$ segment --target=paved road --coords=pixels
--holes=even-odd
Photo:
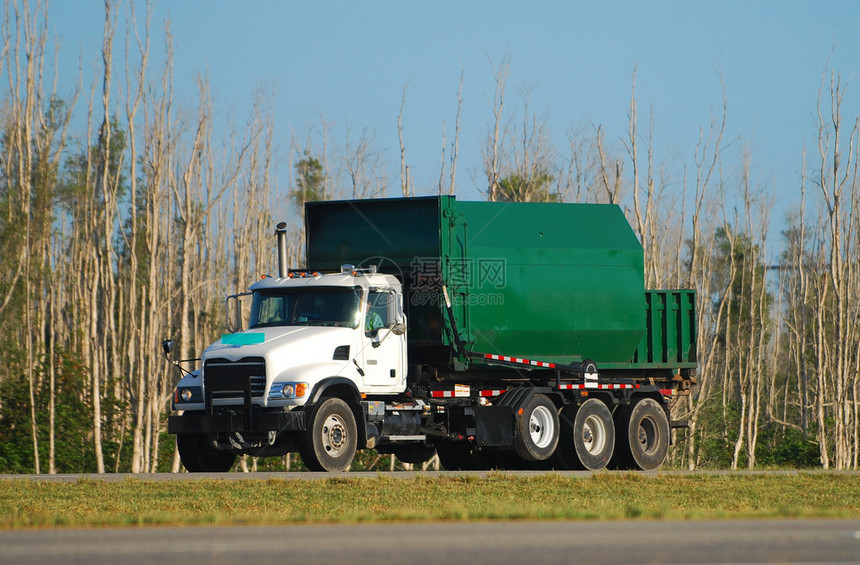
[[[0,562],[19,565],[36,564],[138,565],[160,563],[238,563],[254,565],[277,563],[348,565],[379,563],[388,565],[421,563],[452,565],[463,563],[469,565],[603,563],[860,563],[860,519],[850,520],[718,521],[690,522],[515,522],[257,526],[14,531],[0,531]]]

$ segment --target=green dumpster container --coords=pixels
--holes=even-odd
[[[601,368],[640,369],[644,367],[695,366],[695,310],[689,311],[691,291],[671,295],[688,307],[685,313],[658,324],[651,320],[665,294],[644,291],[643,249],[620,208],[613,204],[461,202],[452,196],[316,202],[306,204],[307,263],[311,270],[334,270],[345,264],[368,267],[374,264],[380,271],[397,275],[404,284],[408,328],[410,362],[435,364],[455,362],[465,370],[475,362],[456,353],[454,327],[466,350],[562,363],[593,359]],[[445,285],[451,298],[454,325],[440,295],[441,285]],[[655,337],[656,330],[666,331]]]

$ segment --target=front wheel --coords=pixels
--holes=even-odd
[[[214,449],[210,443],[207,434],[176,434],[177,447],[182,463],[186,470],[193,473],[202,472],[212,472],[217,473],[230,471],[237,455],[228,451]]]
[[[519,416],[516,425],[516,435],[514,443],[515,450],[518,456],[528,461],[543,461],[550,457],[556,449],[559,437],[559,421],[557,409],[551,400],[544,394],[535,394],[518,412]]]
[[[354,415],[348,404],[339,398],[332,397],[324,400],[313,410],[308,429],[303,436],[300,448],[301,456],[308,470],[335,472],[348,470],[353,460],[357,447],[357,428]]]
[[[648,471],[655,470],[661,466],[666,458],[668,453],[670,429],[668,419],[665,412],[658,402],[650,398],[644,398],[632,406],[623,408],[618,419],[618,440],[614,459],[620,468],[633,468]]]

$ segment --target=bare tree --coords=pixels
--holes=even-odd
[[[826,251],[826,285],[820,288],[820,302],[830,308],[821,307],[818,314],[816,347],[818,382],[816,405],[819,446],[824,467],[829,468],[826,406],[832,406],[834,463],[837,470],[856,466],[857,456],[856,383],[857,319],[856,313],[857,290],[852,284],[856,278],[858,245],[857,238],[858,164],[860,160],[860,117],[855,118],[847,130],[843,130],[842,106],[844,91],[839,74],[831,71],[828,89],[820,87],[818,103],[818,146],[819,170],[810,180],[819,188],[825,212],[824,240]],[[823,99],[825,92],[830,100],[826,107]],[[842,145],[846,132],[847,148]]]
[[[698,352],[698,385],[689,396],[685,396],[686,406],[676,408],[689,423],[686,446],[686,463],[689,470],[699,467],[700,439],[706,434],[700,425],[702,410],[708,403],[715,388],[720,362],[712,356],[720,337],[714,329],[721,326],[725,317],[728,294],[728,288],[721,290],[713,288],[711,274],[712,270],[716,211],[713,203],[706,197],[715,191],[722,192],[722,187],[714,185],[714,177],[719,174],[727,115],[726,93],[723,87],[722,110],[718,118],[712,120],[707,130],[702,129],[694,152],[695,172],[693,188],[692,215],[690,219],[689,252],[687,275],[680,281],[682,286],[697,289],[697,334],[699,343]],[[685,195],[688,179],[685,173]]]
[[[773,207],[761,197],[753,193],[750,177],[750,158],[748,153],[743,156],[740,186],[743,216],[736,219],[736,225],[743,225],[742,238],[731,237],[731,280],[738,283],[731,306],[729,320],[737,334],[737,344],[727,350],[725,365],[734,369],[726,374],[727,379],[737,378],[737,384],[733,386],[740,398],[740,413],[737,436],[734,444],[732,468],[738,469],[741,451],[744,447],[748,468],[755,467],[755,450],[762,405],[761,401],[766,372],[767,341],[771,300],[764,281],[764,268],[768,222],[767,211]],[[731,380],[727,380],[723,390],[729,391]]]
[[[595,139],[587,134],[591,129],[590,123],[585,125],[569,126],[566,133],[568,149],[568,154],[565,166],[560,169],[564,172],[559,175],[558,186],[558,192],[562,194],[576,202],[603,202],[601,192],[598,187],[602,182],[602,172],[600,168],[600,158]]]
[[[138,194],[141,188],[138,184],[138,160],[139,156],[136,124],[141,106],[145,101],[146,75],[149,53],[151,10],[147,4],[143,38],[139,35],[135,15],[135,6],[133,2],[129,4],[126,20],[125,56],[125,122],[128,130],[129,174],[129,230],[123,233],[128,254],[130,275],[123,309],[126,313],[126,322],[122,341],[128,344],[124,365],[126,369],[126,396],[132,405],[142,403],[145,392],[140,386],[145,382],[142,370],[145,365],[145,352],[146,342],[141,339],[144,335],[146,302],[140,299],[139,280],[139,236],[143,235],[140,227]],[[140,445],[134,442],[132,469],[140,471]],[[139,60],[136,65],[131,60],[131,48],[130,41],[133,32]],[[134,413],[132,412],[123,419],[123,439],[128,425]],[[120,454],[116,456],[115,471],[120,467]],[[139,439],[139,429],[132,420],[133,429],[137,431],[135,437]]]
[[[606,193],[606,201],[610,203],[616,203],[620,202],[622,183],[622,161],[616,160],[614,164],[614,175],[611,181],[609,177],[609,172],[610,166],[606,156],[604,135],[602,127],[598,126],[596,133],[596,140],[597,150],[600,161],[600,170],[602,185]]]
[[[506,54],[497,68],[490,60],[495,79],[495,88],[491,105],[493,116],[492,130],[483,149],[483,167],[487,182],[487,200],[495,201],[500,198],[500,182],[502,174],[501,170],[505,139],[507,138],[507,127],[504,121],[505,94],[510,71],[510,56]]]
[[[402,119],[406,101],[406,95],[408,87],[408,82],[403,89],[400,109],[397,120],[397,125],[400,153],[401,190],[404,197],[408,197],[413,195],[413,188],[408,165],[406,164],[405,147],[403,136],[403,124]]]
[[[451,195],[455,194],[455,184],[457,160],[459,148],[460,118],[462,103],[463,71],[461,70],[458,93],[457,95],[458,105],[455,123],[455,131],[450,160],[450,176],[447,180],[448,186],[447,192]],[[442,195],[445,191],[447,161],[446,160],[447,143],[446,134],[446,126],[443,121],[442,128],[442,142],[440,162],[440,174],[437,186],[439,195]]]
[[[457,98],[457,112],[455,122],[455,132],[451,155],[451,160],[449,190],[450,195],[455,195],[456,179],[456,173],[459,150],[460,124],[462,105],[462,94],[464,78],[464,72],[462,68],[461,70]],[[436,464],[438,468],[438,460]]]
[[[626,145],[632,174],[633,222],[644,251],[646,286],[660,288],[672,284],[679,285],[681,278],[680,267],[683,244],[683,225],[686,208],[686,193],[682,191],[681,195],[666,193],[667,180],[665,171],[656,172],[653,142],[654,118],[652,110],[646,138],[640,140],[635,85],[636,75],[634,69]],[[644,183],[641,178],[642,166],[639,155],[640,141],[645,141],[646,156]],[[620,181],[617,176],[612,188],[607,190],[610,202],[618,198]],[[599,143],[603,175],[603,185],[608,188],[602,143]],[[616,167],[616,175],[620,175],[620,169]],[[675,253],[666,253],[674,247]]]
[[[493,125],[483,152],[483,165],[488,187],[488,199],[499,201],[560,201],[563,195],[558,191],[556,153],[551,143],[547,115],[538,115],[530,111],[530,102],[534,87],[530,85],[523,85],[519,90],[522,107],[519,125],[509,122],[504,110],[504,99],[509,70],[509,61],[506,57],[500,68],[495,70],[496,85],[493,103]]]
[[[4,249],[4,257],[16,257],[17,263],[16,273],[2,306],[4,310],[17,290],[18,281],[23,281],[25,327],[17,332],[20,342],[24,344],[25,356],[23,371],[27,378],[30,423],[34,465],[37,474],[41,468],[36,410],[36,366],[40,345],[38,332],[34,332],[34,308],[39,300],[32,294],[37,281],[33,279],[33,256],[41,246],[31,244],[34,239],[33,204],[38,188],[33,181],[33,173],[38,156],[33,154],[35,138],[39,136],[37,115],[43,95],[42,75],[46,37],[45,6],[39,2],[32,13],[28,4],[20,8],[14,3],[15,22],[20,22],[15,33],[11,60],[6,61],[9,78],[9,122],[4,129],[6,153],[3,157],[5,188],[8,204],[5,221],[6,228],[15,220],[23,224],[23,237],[8,237],[9,249]],[[3,28],[3,60],[8,55],[11,36],[7,11]],[[23,44],[24,53],[23,62],[17,51]]]
[[[374,147],[374,133],[364,128],[356,142],[352,142],[349,128],[347,129],[345,138],[346,144],[345,165],[349,179],[351,196],[354,199],[372,198],[384,195],[388,187],[385,171],[384,154],[380,149]]]

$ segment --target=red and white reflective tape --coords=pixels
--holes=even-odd
[[[465,397],[469,397],[470,395],[469,391],[453,390],[432,390],[431,393],[431,397],[436,398],[446,398]]]
[[[660,393],[665,396],[671,396],[674,394],[674,390],[672,389],[660,389]]]
[[[530,360],[521,358],[506,356],[491,354],[485,354],[484,356],[486,359],[533,366],[544,368],[556,368],[556,364],[546,362]]]
[[[594,389],[607,390],[630,389],[638,389],[640,385],[636,384],[611,384],[589,383],[585,383],[583,384],[562,384],[557,387],[561,390],[571,390]]]
[[[436,398],[465,398],[471,396],[471,390],[458,389],[456,390],[435,390],[431,391],[431,397]],[[485,397],[494,397],[505,393],[507,390],[495,389],[488,389],[486,390],[481,390],[477,392],[478,396]]]

